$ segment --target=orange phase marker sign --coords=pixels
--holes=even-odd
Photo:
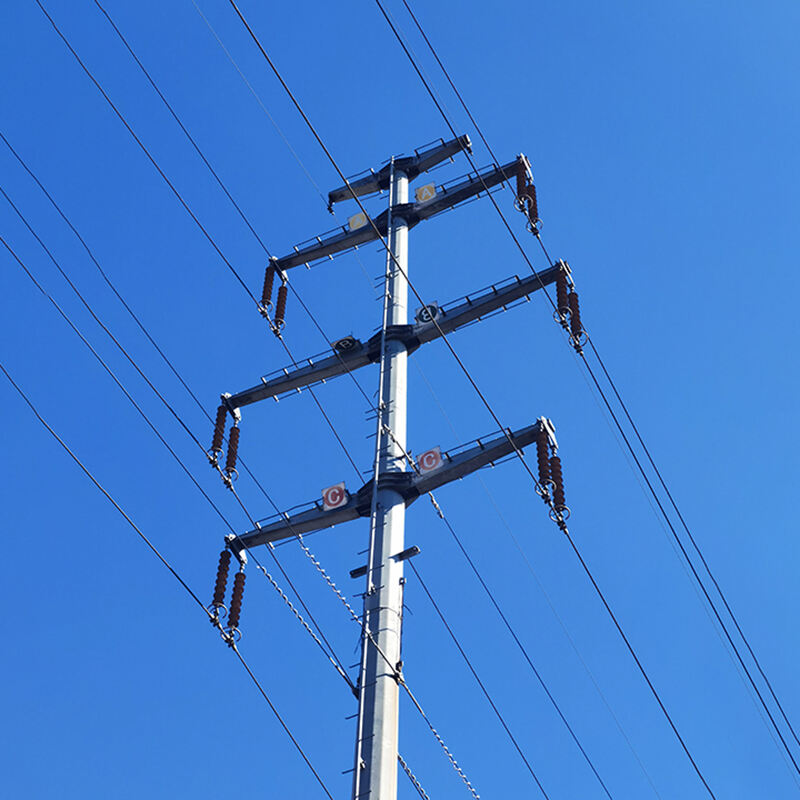
[[[418,187],[415,191],[415,195],[417,202],[424,202],[433,198],[436,194],[435,184],[431,183]]]
[[[345,482],[341,482],[330,487],[323,489],[322,494],[323,506],[324,510],[333,510],[345,505],[349,496],[345,488]]]
[[[439,447],[435,447],[423,453],[419,456],[417,461],[420,472],[425,473],[432,471],[438,468],[442,465],[442,459],[441,452]]]
[[[361,228],[367,225],[368,219],[365,213],[360,212],[348,218],[348,225],[350,230],[353,231]]]

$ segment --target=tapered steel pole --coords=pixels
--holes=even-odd
[[[406,471],[405,459],[407,410],[407,350],[403,342],[391,336],[392,326],[407,324],[408,312],[407,252],[408,232],[406,221],[391,210],[408,201],[408,178],[404,172],[391,170],[389,248],[393,257],[388,260],[386,282],[387,295],[383,324],[383,349],[376,461],[376,489],[373,507],[364,613],[365,624],[359,690],[359,712],[353,792],[353,800],[397,800],[398,732],[403,594],[403,561],[394,558],[404,550],[405,503],[401,494],[392,487],[392,474]]]

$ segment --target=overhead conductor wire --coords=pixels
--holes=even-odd
[[[77,465],[84,474],[114,507],[154,554],[176,579],[184,589],[209,618],[212,616],[194,592],[107,490],[100,483],[74,452],[41,415],[27,395],[16,382],[4,365],[0,362],[0,369],[16,391],[38,420]],[[328,798],[333,800],[333,796],[320,775],[263,687],[234,642],[231,648],[263,698],[320,786]]]
[[[565,526],[565,534],[602,601],[658,704],[665,716],[689,761],[710,796],[715,799],[714,794],[646,672],[627,637],[585,562]],[[336,161],[322,140],[311,122],[240,10],[234,0],[228,0],[272,70],[343,182],[375,231],[377,236],[383,247],[389,250],[388,245],[350,185]],[[504,434],[537,488],[542,490],[536,477],[508,431],[500,422],[497,416],[442,330],[434,317],[433,322],[446,345],[500,429]],[[420,302],[424,304],[422,298],[392,253],[396,268],[404,274],[411,289]]]
[[[84,71],[90,78],[120,119],[138,144],[146,154],[151,162],[179,200],[185,209],[187,211],[220,256],[231,269],[235,273],[234,269],[211,237],[188,206],[150,154],[146,148],[105,92],[77,54],[53,20],[41,4],[40,0],[36,0],[37,4],[43,12],[59,36],[66,45]],[[448,749],[438,733],[431,723],[415,696],[411,693],[410,689],[404,681],[403,685],[412,702],[425,720],[434,736],[439,742],[451,762],[453,767],[460,776],[474,796],[477,797],[470,783]],[[250,520],[254,527],[258,527],[258,523],[247,510],[236,492],[232,489],[234,495],[242,509]],[[310,618],[313,618],[297,592],[293,585],[295,593],[308,614]],[[283,569],[279,564],[281,570],[287,580],[292,585],[291,581]],[[276,511],[279,511],[278,506],[267,496]],[[270,551],[277,563],[277,558],[271,546]],[[263,572],[263,567],[259,564],[255,556],[252,556],[260,568]],[[333,585],[331,586],[343,600],[343,597]],[[324,570],[320,570],[330,583],[331,583],[329,578],[325,575]],[[249,296],[255,300],[254,296],[248,291]],[[352,465],[357,469],[356,464],[351,460]],[[320,569],[318,562],[315,561],[317,568]],[[263,492],[263,487],[256,481]],[[309,556],[311,554],[304,548]],[[339,440],[343,447],[343,443]],[[295,534],[300,539],[299,535]],[[378,643],[375,643],[376,648]],[[382,654],[385,659],[385,654]]]
[[[259,105],[265,113],[285,143],[307,177],[321,198],[326,201],[318,185],[300,159],[297,153],[279,127],[262,100],[237,63],[207,18],[203,13],[196,3],[192,0],[192,4],[207,26],[217,42],[248,88],[255,98]],[[326,342],[331,341],[325,333],[320,326],[316,318],[310,310],[292,284],[288,284],[300,303],[315,326],[322,335]],[[353,379],[355,385],[373,411],[377,411],[375,406],[359,382],[355,379],[351,370],[340,357],[339,359],[348,375]],[[624,731],[620,729],[622,734],[629,746],[632,750],[636,759],[643,770],[655,793],[658,795],[658,792],[652,784],[652,780],[640,760],[628,738]],[[303,537],[297,533],[297,538],[306,554],[313,560],[315,559],[308,549],[303,543]],[[589,674],[595,687],[600,694],[606,706],[608,707],[608,702],[599,688],[599,687],[590,672]],[[588,761],[588,757],[579,742],[576,738],[576,743],[584,756]],[[618,727],[620,727],[619,721],[609,707],[610,712],[614,718]],[[543,683],[543,688],[553,702],[555,702],[546,687]],[[564,720],[571,734],[575,739],[575,735],[568,723]],[[596,775],[596,770],[593,764],[589,760],[589,764],[592,770]],[[439,514],[445,523],[450,527],[446,518],[439,512]],[[563,717],[560,710],[556,704],[557,712]],[[587,670],[589,670],[582,658],[581,660]],[[575,645],[570,637],[574,649]],[[559,621],[563,628],[563,622]],[[333,350],[336,355],[338,351]],[[118,33],[117,26],[114,26]],[[469,556],[465,553],[466,556],[469,560]],[[126,41],[126,46],[130,48]],[[241,211],[237,205],[237,210]],[[437,504],[437,509],[441,508]],[[537,673],[537,678],[541,679]],[[328,579],[324,572],[323,575]],[[531,664],[534,671],[535,667]],[[297,362],[293,362],[295,366]],[[602,781],[598,776],[598,780]],[[432,494],[430,499],[433,499]],[[525,654],[527,659],[528,654]],[[578,653],[579,659],[580,654]]]
[[[781,715],[796,743],[800,746],[800,740],[773,687],[741,627],[737,618],[689,527],[625,403],[592,338],[587,332],[588,343],[600,367],[658,480],[689,539],[711,580]],[[621,436],[683,555],[748,679],[766,712],[796,771],[800,774],[800,769],[740,653],[686,550],[681,542],[673,525],[607,398],[584,353],[578,353]],[[499,163],[495,154],[407,0],[402,0],[405,7],[495,163]],[[454,130],[410,54],[379,0],[376,1],[419,76],[451,130]],[[493,198],[492,202],[531,270],[535,272],[534,268]],[[546,249],[539,233],[535,230],[534,234],[551,267],[553,262]],[[545,287],[541,286],[552,307],[556,308]]]

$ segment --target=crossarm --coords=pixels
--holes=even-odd
[[[442,454],[442,465],[436,469],[418,474],[410,472],[400,473],[386,473],[379,478],[379,487],[391,488],[401,494],[408,506],[420,496],[508,456],[532,443],[541,429],[546,430],[549,436],[554,436],[552,423],[545,418],[540,418],[536,423],[519,430],[500,435],[488,440],[477,440],[475,444]],[[315,501],[312,508],[294,515],[281,514],[276,521],[261,526],[238,537],[238,542],[247,549],[260,545],[323,529],[370,514],[373,481],[369,480],[356,493],[348,496],[347,502],[341,507],[326,511],[321,502]]]
[[[467,297],[453,305],[443,307],[427,306],[425,315],[418,315],[419,321],[413,325],[390,331],[390,335],[403,341],[410,353],[420,346],[511,304],[554,282],[562,266],[557,265],[524,278],[515,277]],[[273,377],[263,378],[262,383],[235,394],[227,399],[229,406],[236,408],[302,388],[357,369],[377,361],[380,356],[380,334],[365,342],[347,337],[334,345],[335,352],[308,361],[304,366],[283,369]]]

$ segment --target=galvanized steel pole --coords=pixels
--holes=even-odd
[[[401,493],[392,487],[392,474],[405,472],[407,397],[407,349],[402,339],[391,337],[392,326],[406,325],[408,316],[407,246],[408,228],[406,221],[392,211],[408,201],[408,176],[401,171],[391,170],[389,245],[392,255],[387,266],[387,307],[384,319],[380,421],[377,440],[377,491],[373,515],[364,609],[365,629],[359,690],[359,715],[353,793],[354,800],[397,800],[398,750],[399,676],[401,669],[401,640],[403,597],[403,561],[394,557],[404,551],[405,501]]]

